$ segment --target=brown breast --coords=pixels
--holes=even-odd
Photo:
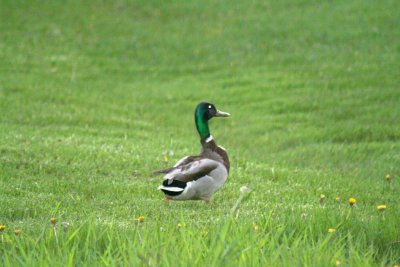
[[[217,145],[213,139],[208,142],[204,141],[206,140],[201,140],[202,147],[202,151],[201,154],[205,157],[213,159],[222,163],[223,163],[229,174],[230,164],[230,163],[228,155],[224,148],[221,147]]]

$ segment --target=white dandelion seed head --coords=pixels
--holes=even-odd
[[[247,186],[243,186],[241,187],[240,188],[240,192],[243,193],[247,193],[251,191]]]

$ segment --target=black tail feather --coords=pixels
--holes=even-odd
[[[162,185],[166,187],[178,187],[184,189],[185,189],[187,184],[184,182],[176,180],[171,179],[167,179],[163,181]],[[184,191],[176,192],[170,191],[163,189],[160,190],[163,191],[164,194],[171,196],[176,196],[182,193]]]
[[[179,187],[183,189],[186,187],[186,182],[184,182],[177,180],[169,179],[165,179],[163,182],[163,186],[170,187]]]

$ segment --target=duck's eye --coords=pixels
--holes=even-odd
[[[212,107],[213,106],[209,105],[208,108],[211,109]]]

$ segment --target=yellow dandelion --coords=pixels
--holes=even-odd
[[[185,227],[187,225],[184,223],[178,223],[177,226],[178,229]]]
[[[338,204],[339,203],[341,202],[341,198],[340,197],[336,197],[335,200]]]
[[[393,177],[389,174],[388,173],[385,177],[385,179],[389,182],[391,182],[392,178]]]
[[[336,229],[334,228],[329,228],[328,231],[328,233],[332,233],[336,232]]]
[[[386,210],[385,209],[388,207],[385,205],[379,205],[378,204],[377,209],[382,212]]]
[[[4,225],[0,225],[0,230],[1,242],[4,242],[3,232],[6,228],[6,226]]]
[[[335,264],[337,266],[339,266],[341,263],[342,262],[338,259],[336,259]]]
[[[52,217],[51,219],[50,217],[50,221],[54,226],[57,222],[57,218]]]
[[[167,154],[165,154],[164,157],[164,163],[168,163],[169,162],[169,158]]]
[[[137,223],[143,223],[145,219],[145,217],[143,216],[139,216],[133,220]]]
[[[352,197],[351,198],[350,197],[348,201],[350,205],[350,206],[354,206],[356,203],[356,199]]]
[[[254,221],[252,224],[252,227],[254,231],[258,231],[259,227]]]
[[[20,235],[22,231],[20,230],[22,229],[16,229],[15,228],[14,233],[16,236]]]

